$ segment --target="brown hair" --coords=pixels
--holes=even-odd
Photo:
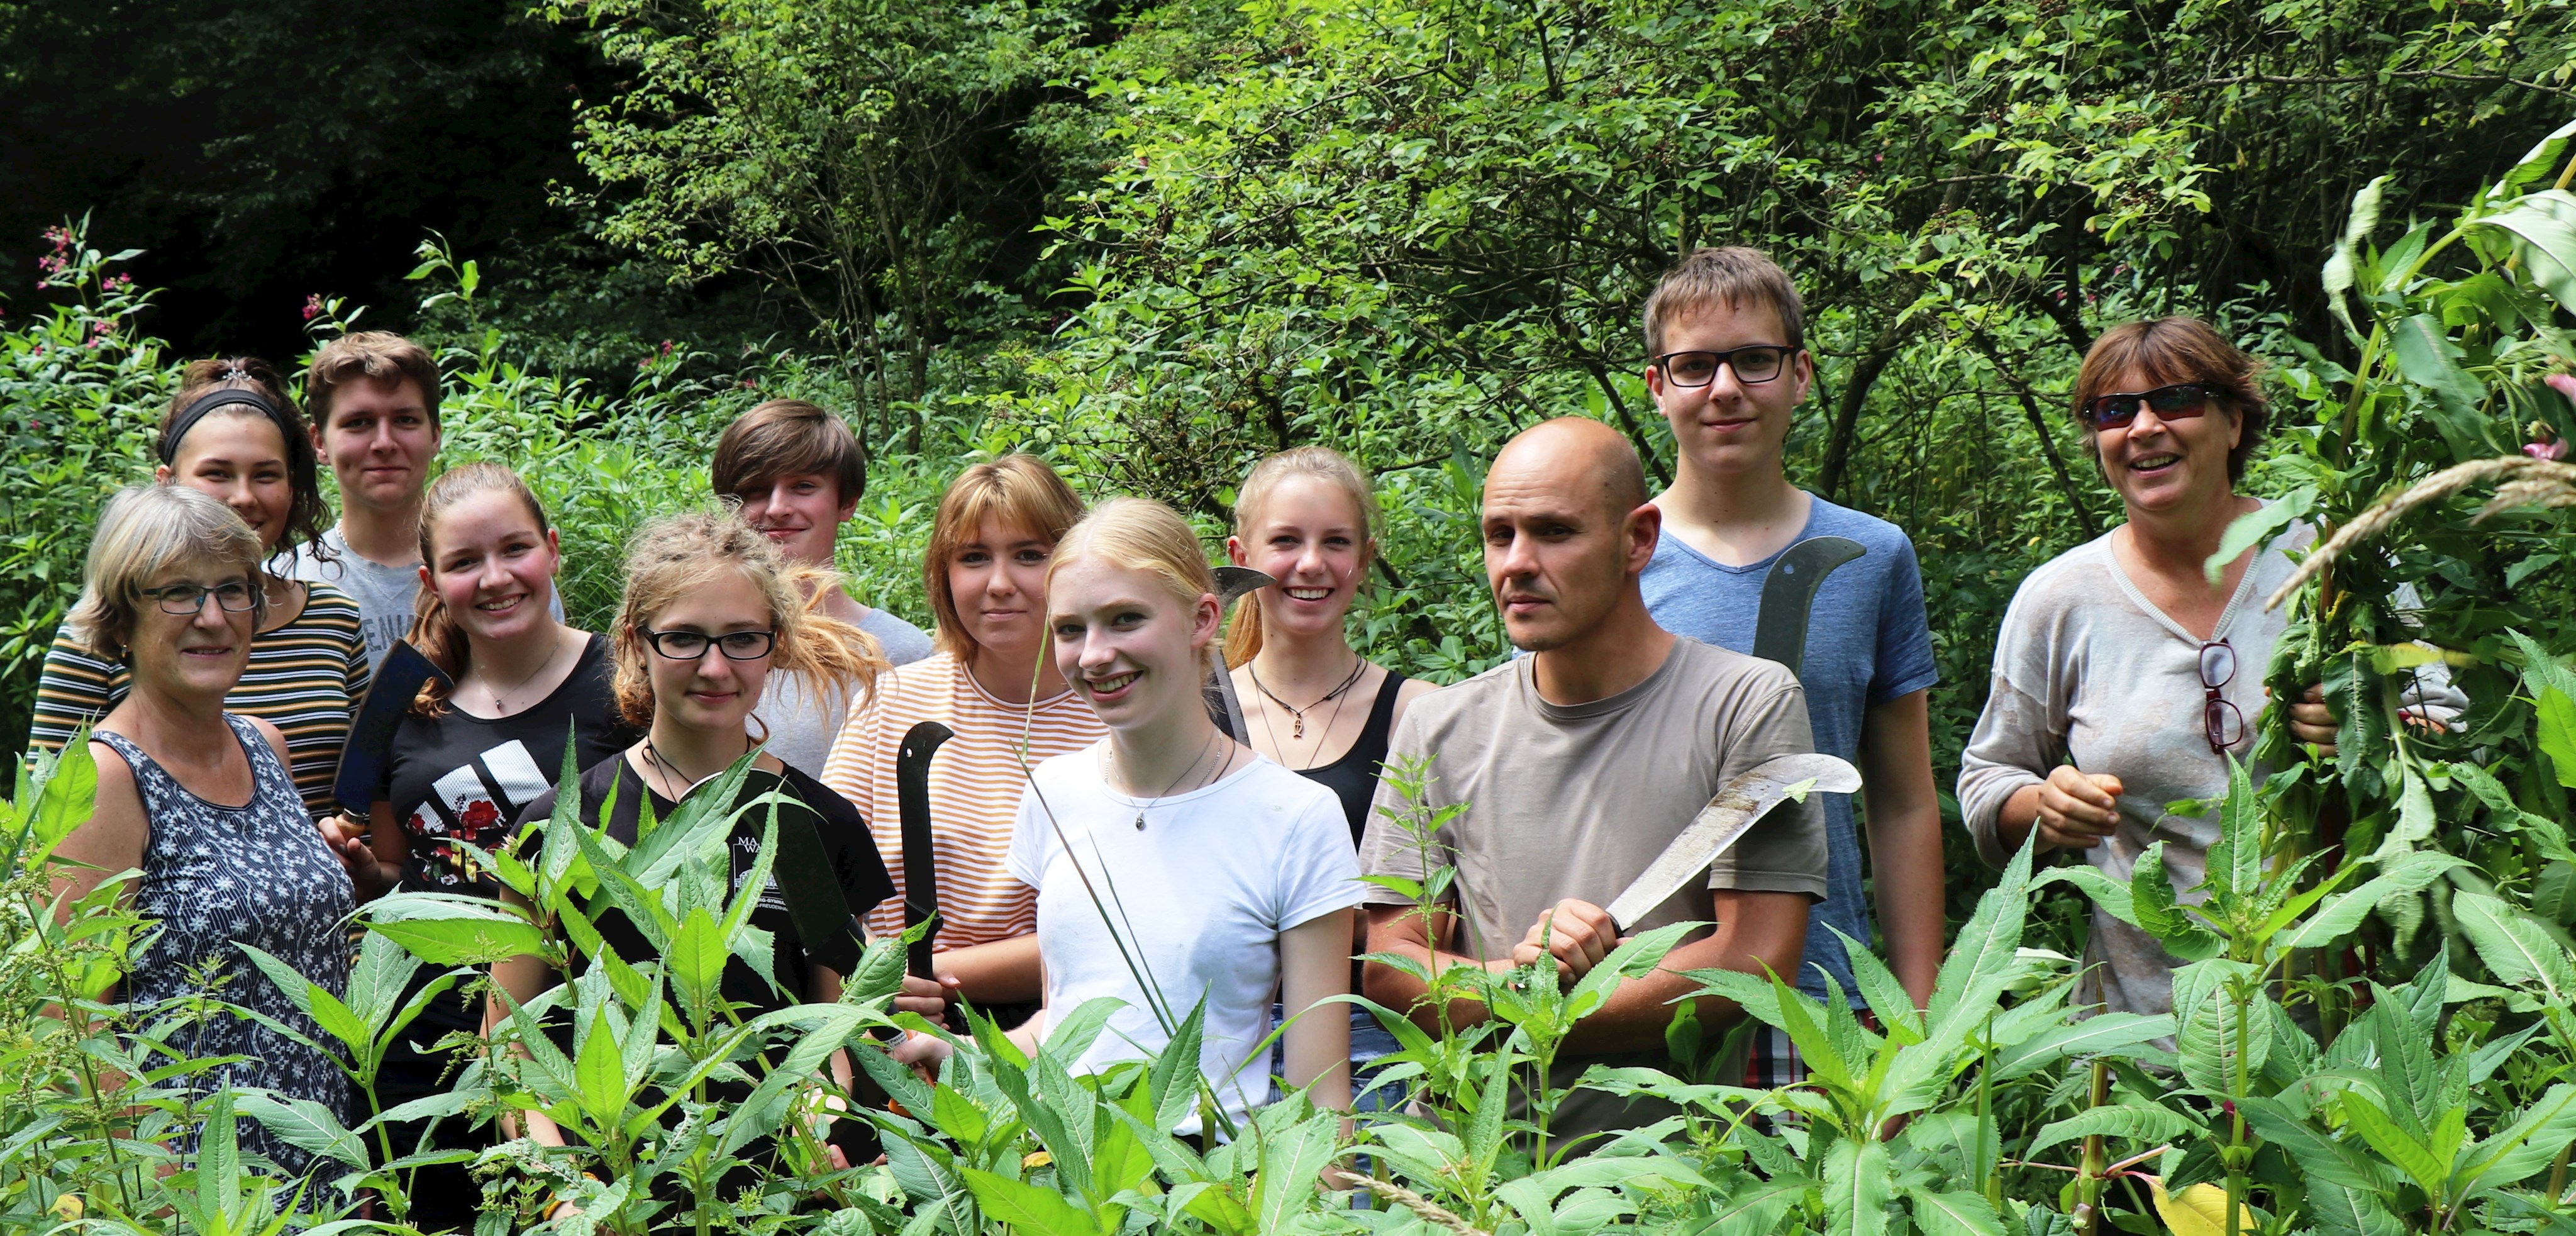
[[[944,492],[935,513],[931,537],[923,559],[924,587],[935,617],[935,648],[966,662],[978,649],[971,635],[967,633],[948,582],[948,565],[989,518],[1024,529],[1054,544],[1083,518],[1084,506],[1068,484],[1041,458],[1017,452],[965,469]]]
[[[1292,475],[1318,478],[1340,488],[1356,513],[1363,543],[1360,573],[1363,580],[1375,553],[1381,510],[1369,478],[1350,459],[1328,448],[1308,446],[1276,453],[1259,460],[1243,483],[1235,505],[1235,535],[1249,537],[1276,485]],[[1223,651],[1229,667],[1242,665],[1257,655],[1263,644],[1262,613],[1257,592],[1238,599],[1229,624]]]
[[[1213,572],[1197,534],[1177,512],[1161,502],[1136,496],[1109,500],[1085,516],[1062,539],[1047,569],[1048,581],[1062,565],[1093,556],[1123,569],[1143,571],[1155,575],[1167,594],[1186,608],[1216,591]]]
[[[1643,313],[1643,330],[1649,358],[1664,353],[1665,333],[1679,318],[1718,303],[1737,310],[1749,304],[1773,308],[1778,317],[1785,337],[1779,341],[1794,351],[1803,349],[1803,303],[1789,277],[1767,254],[1747,246],[1698,248],[1664,276],[1647,299]]]
[[[444,473],[427,487],[419,517],[418,544],[422,564],[434,571],[436,560],[434,545],[436,531],[445,514],[464,499],[495,490],[513,495],[533,518],[541,536],[552,529],[542,505],[518,474],[502,464],[487,461],[467,464]],[[424,715],[437,715],[444,707],[452,682],[462,677],[469,668],[470,646],[465,632],[433,587],[425,586],[418,591],[409,641],[446,675],[445,681],[433,675],[415,698],[414,710]]]
[[[770,605],[774,634],[770,671],[802,673],[824,684],[866,695],[889,665],[875,638],[808,605],[806,595],[823,596],[836,582],[831,571],[790,561],[775,545],[729,510],[695,512],[656,520],[638,532],[628,550],[623,601],[612,634],[615,698],[626,720],[639,728],[651,725],[656,707],[642,631],[675,602],[729,571],[753,585]],[[711,647],[705,655],[723,655]]]
[[[2218,399],[2238,416],[2242,429],[2237,445],[2228,454],[2228,471],[2231,482],[2240,480],[2268,425],[2268,407],[2258,384],[2265,363],[2238,348],[2202,320],[2182,315],[2149,321],[2124,323],[2102,333],[2088,350],[2077,376],[2072,402],[2082,425],[2081,410],[2094,398],[2112,391],[2113,384],[2132,369],[2154,385],[2197,383],[2214,388]],[[2085,448],[2103,474],[2096,429],[2083,425]]]
[[[86,557],[81,592],[62,625],[78,648],[103,660],[122,660],[132,634],[141,591],[152,579],[176,565],[203,562],[241,569],[252,578],[254,631],[265,605],[265,590],[257,582],[264,554],[255,533],[223,501],[187,486],[154,484],[128,487],[115,494],[106,505]]]
[[[843,504],[857,500],[865,490],[865,460],[855,435],[844,422],[818,405],[801,400],[778,399],[762,402],[729,424],[721,436],[710,466],[712,491],[722,497],[740,499],[749,487],[791,476],[821,474],[834,478]]]
[[[316,452],[308,430],[275,367],[258,357],[238,356],[191,361],[183,370],[178,390],[160,416],[156,432],[155,452],[162,459],[174,464],[181,442],[169,439],[177,416],[201,397],[222,390],[249,390],[272,402],[280,415],[265,417],[247,405],[220,407],[205,415],[259,418],[279,428],[292,496],[285,525],[271,553],[284,554],[309,544],[316,557],[328,560],[333,556],[318,539],[330,513],[319,488]]]
[[[327,427],[336,391],[354,381],[364,380],[389,386],[408,379],[419,389],[433,428],[439,424],[443,387],[441,371],[433,356],[422,346],[392,332],[372,331],[344,335],[326,343],[316,354],[306,374],[306,408],[317,439]]]

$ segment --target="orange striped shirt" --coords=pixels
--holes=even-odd
[[[1089,706],[1069,690],[1030,706],[1007,704],[982,688],[954,655],[940,653],[880,675],[872,696],[857,701],[832,748],[821,780],[853,802],[868,822],[899,894],[868,915],[870,934],[889,937],[902,931],[903,852],[894,767],[902,736],[917,722],[936,719],[956,734],[933,758],[928,779],[941,920],[935,948],[943,951],[1031,934],[1036,930],[1035,891],[1011,877],[1004,865],[1029,770],[1048,758],[1091,745],[1107,733]]]

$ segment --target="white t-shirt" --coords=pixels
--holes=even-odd
[[[1239,1119],[1269,1094],[1268,1053],[1255,1050],[1269,1032],[1269,1010],[1280,976],[1279,936],[1289,929],[1363,901],[1356,856],[1338,800],[1329,790],[1265,758],[1193,793],[1149,800],[1111,793],[1102,780],[1103,741],[1039,764],[1019,809],[1006,866],[1012,876],[1037,890],[1037,931],[1045,973],[1044,999],[1051,1018],[1066,1017],[1088,1000],[1107,996],[1126,1002],[1075,1066],[1081,1073],[1157,1052],[1168,1040],[1085,884],[1105,902],[1132,954],[1178,1019],[1204,997],[1207,1005],[1201,1069],[1230,1115]],[[1198,1132],[1196,1115],[1176,1131]]]

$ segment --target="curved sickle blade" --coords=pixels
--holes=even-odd
[[[954,736],[950,728],[936,721],[921,721],[904,734],[896,763],[896,782],[904,875],[904,922],[908,929],[936,918],[938,904],[936,866],[927,780],[931,759],[941,745]],[[907,949],[907,972],[916,977],[930,978],[936,923]]]
[[[1805,780],[1814,782],[1806,792],[1854,793],[1862,786],[1858,771],[1849,763],[1831,755],[1801,753],[1775,757],[1730,779],[1667,848],[1606,909],[1622,934],[1629,932],[1636,922],[1706,872],[1714,859],[1745,835],[1750,828],[1787,797],[1787,791]]]
[[[1249,743],[1247,720],[1222,657],[1218,655],[1213,660],[1209,681],[1202,689],[1212,719],[1238,742]],[[1276,583],[1274,578],[1263,572],[1247,567],[1229,565],[1213,568],[1221,610],[1243,596]]]
[[[1801,673],[1805,640],[1812,604],[1825,579],[1841,566],[1867,553],[1859,542],[1841,536],[1818,536],[1799,541],[1778,556],[1764,578],[1751,655],[1783,664],[1795,674]]]

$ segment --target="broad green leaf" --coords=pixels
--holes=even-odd
[[[533,924],[520,914],[490,902],[433,894],[395,893],[370,904],[364,912],[365,924],[429,963],[443,966],[484,965],[521,956],[541,955],[544,940]]]
[[[2532,147],[2502,178],[2499,185],[2499,194],[2508,193],[2544,179],[2565,161],[2570,137],[2576,137],[2576,122],[2570,122],[2549,134]]]
[[[2576,1142],[2576,1086],[2560,1083],[2553,1086],[2505,1128],[2488,1137],[2466,1154],[2455,1185],[2461,1198],[2516,1184],[2551,1166],[2561,1152]]]
[[[2095,1135],[2124,1138],[2146,1145],[2179,1140],[2197,1128],[2196,1122],[2165,1107],[2142,1102],[2088,1108],[2071,1117],[2048,1124],[2036,1134],[2024,1155],[2037,1162],[2045,1151],[2059,1145]]]
[[[2280,529],[2315,512],[2318,494],[2314,486],[2303,486],[2280,499],[2268,503],[2231,521],[2225,531],[2218,547],[2204,563],[2204,573],[2209,583],[2216,585],[2222,581],[2226,566],[2248,550],[2267,541]],[[2330,287],[2329,296],[2337,294]]]
[[[1965,1192],[1935,1192],[1920,1188],[1909,1188],[1905,1191],[1912,1202],[1912,1212],[1917,1226],[1925,1236],[2003,1236],[2003,1226],[1992,1205],[1981,1195]]]
[[[2378,1106],[2356,1093],[2346,1092],[2341,1105],[2348,1127],[2361,1136],[2377,1154],[2409,1177],[2430,1196],[2441,1196],[2450,1172],[2449,1164],[2435,1157],[2430,1148],[2397,1126]]]
[[[604,1010],[592,1022],[578,1049],[574,1067],[580,1105],[593,1121],[603,1126],[616,1124],[622,1116],[628,1096],[623,1056],[613,1028],[613,1015]],[[634,1033],[650,1034],[650,1028],[639,1028]]]
[[[287,1099],[249,1091],[236,1096],[237,1111],[256,1120],[276,1138],[302,1150],[363,1170],[372,1165],[365,1145],[325,1106],[309,1099]]]
[[[2139,926],[2133,900],[2132,885],[2115,880],[2105,872],[2088,864],[2075,864],[2051,868],[2034,877],[2030,887],[2037,889],[2055,883],[2071,884],[2112,916],[2133,926]]]
[[[722,929],[705,907],[692,907],[663,954],[664,968],[683,1007],[689,1010],[693,1020],[703,1022],[713,1011],[729,952]]]
[[[2466,227],[2498,229],[2514,236],[2516,256],[2520,257],[2533,283],[2546,291],[2564,309],[2576,312],[2576,194],[2554,189],[2526,194],[2510,208],[2495,215],[2470,221]]]
[[[1998,1052],[1994,1059],[1994,1077],[1998,1082],[2030,1075],[2066,1059],[2103,1054],[2121,1053],[2175,1033],[2175,1021],[2170,1015],[2146,1015],[2117,1011],[2058,1025]]]
[[[2375,1192],[2322,1178],[2312,1178],[2307,1183],[2308,1210],[2315,1220],[2318,1236],[2405,1236],[2406,1226],[2393,1215]]]
[[[2385,1186],[2385,1168],[2369,1155],[2367,1146],[2358,1147],[2329,1136],[2293,1114],[2277,1100],[2253,1095],[2236,1101],[2251,1127],[2266,1141],[2280,1146],[2311,1180],[2334,1182],[2347,1187],[2374,1192]]]
[[[2550,760],[2555,778],[2562,787],[2576,788],[2576,701],[2553,685],[2542,690],[2535,701],[2538,718],[2538,743]]]
[[[2464,890],[2453,894],[2452,909],[2455,918],[2490,971],[2507,984],[2539,987],[2550,1002],[2563,1005],[2576,997],[2576,963],[2549,933],[2497,898]]]
[[[2175,972],[2173,991],[2179,1061],[2185,1077],[2197,1088],[2222,1093],[2242,1092],[2238,1079],[2240,1043],[2236,1024],[2238,1011],[2228,989],[2232,982],[2253,982],[2254,970],[2242,963],[2215,959],[2185,966]],[[2242,1079],[2249,1080],[2259,1074],[2270,1047],[2271,1015],[2249,1008],[2244,1019]],[[2259,989],[2250,996],[2250,1003],[2269,1000]]]
[[[31,866],[41,862],[64,838],[94,815],[98,772],[83,728],[54,757],[49,775],[44,779],[31,815],[33,847],[22,861]]]
[[[2436,852],[2415,852],[2385,864],[2380,875],[2321,903],[2318,909],[2276,941],[2276,947],[2283,950],[2321,948],[2357,929],[2370,911],[2394,896],[2411,895],[2430,885],[2446,871],[2464,864],[2458,859]]]
[[[1713,1207],[1699,1229],[1708,1236],[1775,1236],[1782,1218],[1790,1207],[1802,1201],[1815,1183],[1801,1176],[1775,1176],[1712,1195]]]
[[[2429,789],[2421,776],[2410,766],[2403,769],[2397,820],[2371,856],[2373,862],[2386,862],[2413,851],[2417,844],[2432,839],[2437,823]]]
[[[2208,885],[2222,897],[2232,894],[2251,897],[2263,882],[2262,806],[2243,764],[2232,755],[2228,755],[2229,789],[2220,811],[2220,836],[2210,847],[2206,860]]]
[[[2406,380],[2431,392],[2430,416],[2451,449],[2455,462],[2465,462],[2494,453],[2498,445],[2491,441],[2481,408],[2486,396],[2486,390],[2457,365],[2460,350],[2439,318],[2431,314],[2417,314],[2390,326],[2394,355]]]
[[[931,1121],[940,1131],[970,1148],[980,1145],[991,1131],[991,1120],[988,1114],[972,1100],[952,1087],[941,1085],[932,1090]]]
[[[1077,1208],[1056,1192],[994,1173],[969,1167],[960,1169],[961,1176],[986,1214],[1029,1236],[1093,1236],[1100,1227],[1089,1213]]]
[[[1307,1116],[1284,1130],[1273,1130],[1261,1140],[1253,1206],[1263,1232],[1282,1232],[1310,1206],[1316,1180],[1333,1158],[1338,1135],[1338,1117],[1328,1111]],[[1301,1100],[1275,1105],[1295,1111],[1306,1108]]]
[[[1875,1140],[1859,1141],[1846,1137],[1837,1139],[1825,1154],[1823,1180],[1828,1236],[1884,1236],[1889,1228],[1888,1208],[1895,1190],[1886,1145]]]

